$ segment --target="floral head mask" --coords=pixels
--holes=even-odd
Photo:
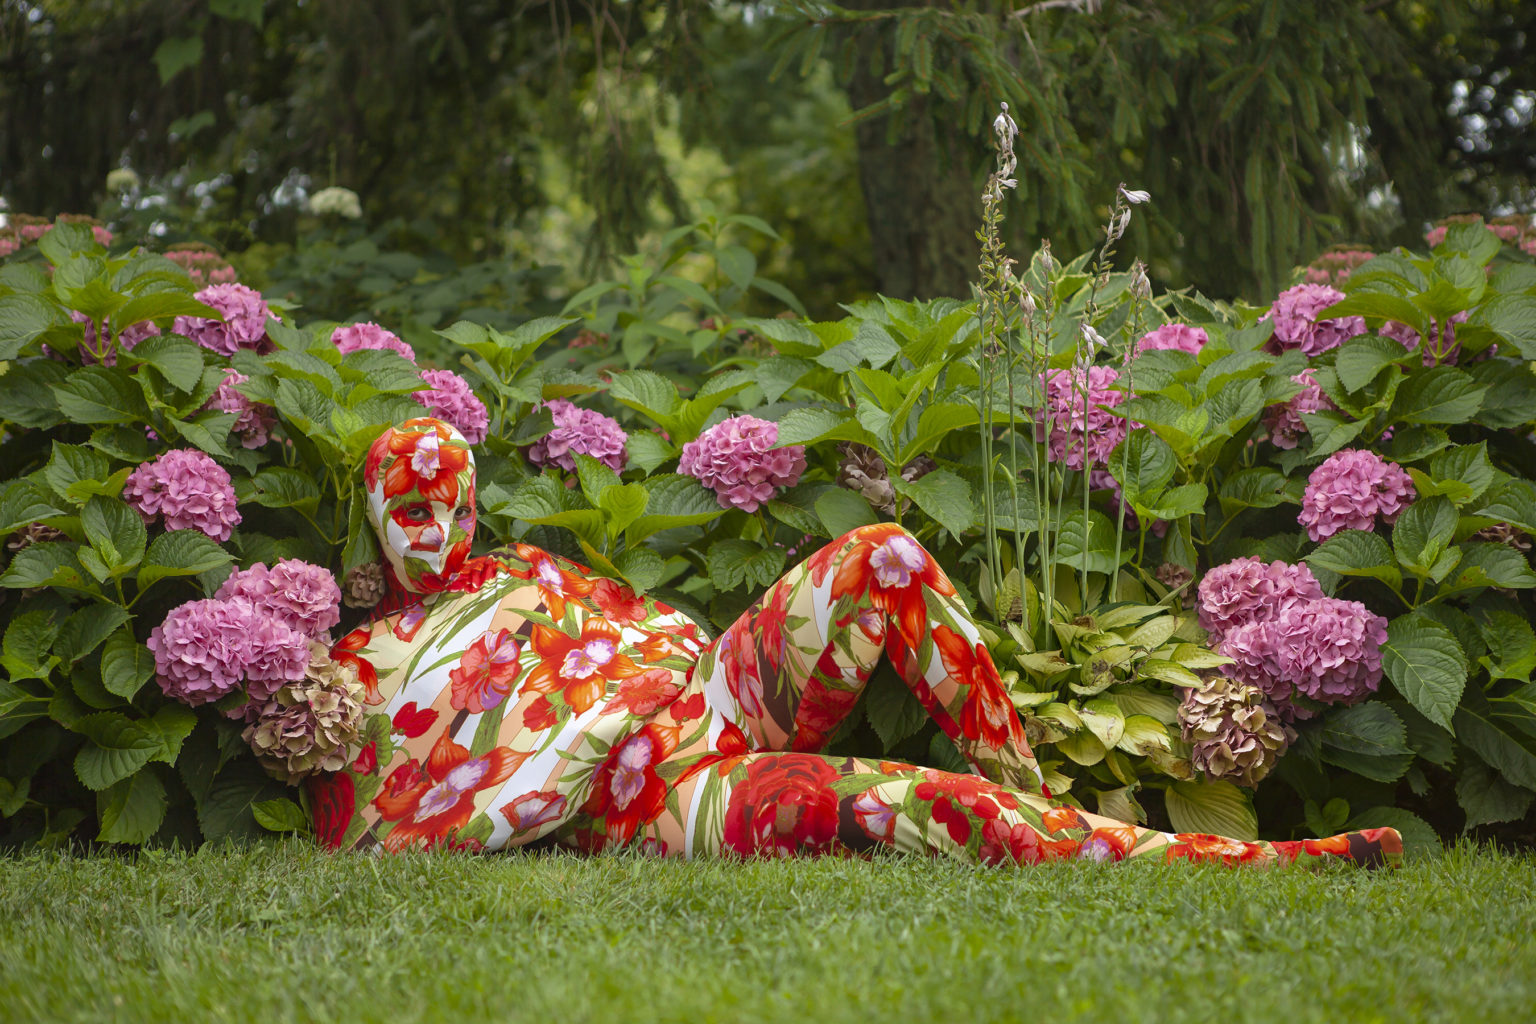
[[[454,427],[435,418],[413,418],[387,430],[371,445],[365,465],[364,481],[367,489],[369,519],[378,535],[392,588],[412,593],[432,593],[442,590],[468,557],[476,524],[474,459],[467,440]]]

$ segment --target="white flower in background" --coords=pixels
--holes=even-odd
[[[1129,190],[1122,184],[1118,186],[1119,194],[1125,201],[1133,205],[1138,205],[1146,203],[1150,201],[1150,192],[1143,190]]]
[[[1080,325],[1081,334],[1088,347],[1089,360],[1108,345],[1105,338],[1090,325],[1086,322]]]
[[[1145,301],[1151,297],[1151,286],[1145,270],[1145,265],[1139,260],[1134,264],[1130,285],[1130,290],[1132,295],[1139,300]]]
[[[343,187],[331,186],[317,192],[308,200],[308,208],[311,213],[318,215],[334,214],[346,219],[359,219],[362,215],[359,197],[354,191]]]
[[[114,169],[107,174],[105,183],[107,191],[116,193],[129,192],[140,186],[140,177],[130,168],[123,167]]]
[[[1000,104],[1001,111],[993,123],[993,129],[998,141],[999,148],[1012,152],[1013,139],[1017,136],[1019,130],[1015,122],[1008,113],[1008,105],[1005,101]]]

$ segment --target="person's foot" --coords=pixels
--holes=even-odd
[[[1351,861],[1363,867],[1399,867],[1402,862],[1403,847],[1400,832],[1391,828],[1374,828],[1332,836],[1325,839],[1276,842],[1272,844],[1282,862],[1322,863],[1335,858]]]

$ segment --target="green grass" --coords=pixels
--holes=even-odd
[[[0,861],[0,1020],[250,1021],[649,1021],[1117,1021],[1505,1021],[1527,1019],[1536,1000],[1536,859],[1461,848],[1391,873],[1232,870],[1210,866],[1057,864],[1010,872],[919,860],[694,863],[554,856],[332,856],[296,844],[119,859],[36,855]]]

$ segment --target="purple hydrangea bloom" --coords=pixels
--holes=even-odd
[[[1208,335],[1204,329],[1180,323],[1168,323],[1146,334],[1136,344],[1135,349],[1136,353],[1155,350],[1178,350],[1196,356],[1208,342]]]
[[[1423,337],[1416,329],[1405,323],[1387,320],[1378,331],[1380,335],[1397,341],[1409,349],[1421,348],[1423,365],[1456,365],[1460,351],[1454,325],[1465,322],[1469,319],[1470,311],[1462,311],[1451,316],[1438,330],[1439,345],[1421,345]]]
[[[275,412],[272,407],[263,403],[254,402],[237,389],[237,385],[248,382],[249,377],[231,368],[225,368],[225,378],[204,408],[236,414],[237,418],[230,428],[240,438],[242,446],[249,449],[259,448],[266,443],[276,422]]]
[[[177,316],[173,329],[174,333],[186,336],[205,348],[226,356],[232,356],[243,348],[262,354],[272,351],[275,347],[267,335],[265,326],[272,312],[258,291],[237,283],[222,283],[208,286],[195,294],[197,300],[215,309],[225,317],[223,321],[190,316]]]
[[[1375,614],[1358,602],[1332,598],[1295,603],[1281,610],[1271,627],[1278,672],[1302,695],[1323,703],[1357,703],[1378,689],[1382,674],[1381,646],[1387,639],[1387,619]]]
[[[795,486],[805,469],[805,448],[799,444],[777,448],[778,424],[748,415],[739,415],[722,421],[683,446],[679,466],[679,472],[694,477],[715,493],[721,507],[755,512],[761,504],[772,498],[777,488]]]
[[[1105,366],[1091,366],[1085,376],[1080,368],[1051,370],[1047,376],[1046,405],[1052,420],[1048,443],[1048,458],[1052,461],[1064,461],[1068,468],[1078,470],[1084,469],[1085,438],[1087,457],[1092,467],[1105,468],[1110,454],[1132,426],[1125,418],[1099,406],[1117,406],[1127,395],[1113,387],[1119,376],[1117,369]]]
[[[1352,338],[1366,333],[1365,320],[1359,316],[1348,316],[1318,321],[1316,317],[1320,311],[1344,299],[1344,293],[1325,285],[1304,283],[1280,293],[1266,316],[1274,321],[1274,334],[1268,346],[1274,353],[1298,348],[1310,357],[1337,347]]]
[[[1229,677],[1257,688],[1274,704],[1288,722],[1296,716],[1290,700],[1293,687],[1280,668],[1274,622],[1267,618],[1246,621],[1227,630],[1213,646],[1217,653],[1233,659],[1235,663],[1221,667],[1221,671]]]
[[[1344,529],[1371,530],[1378,515],[1389,525],[1415,499],[1416,493],[1410,477],[1402,468],[1367,450],[1346,449],[1332,455],[1312,472],[1303,496],[1302,509],[1298,520],[1313,541],[1321,541]]]
[[[1308,368],[1291,378],[1292,382],[1302,385],[1304,389],[1282,405],[1273,406],[1266,410],[1263,419],[1263,424],[1270,434],[1270,441],[1281,449],[1295,449],[1300,437],[1308,431],[1301,415],[1337,408],[1316,382],[1314,369]]]
[[[411,362],[416,362],[413,348],[393,333],[372,321],[338,327],[333,331],[331,340],[342,354],[366,349],[395,351]]]
[[[203,452],[187,449],[168,451],[136,468],[128,477],[122,497],[150,523],[156,515],[163,514],[167,530],[197,529],[216,541],[228,541],[232,529],[241,519],[229,474]]]
[[[195,706],[217,700],[239,687],[250,652],[250,637],[256,621],[256,614],[250,602],[242,598],[195,600],[173,609],[162,623],[151,631],[147,644],[155,658],[157,681],[167,697]]]
[[[1241,626],[1274,618],[1283,609],[1294,603],[1323,598],[1322,589],[1305,564],[1291,565],[1279,560],[1266,564],[1253,557],[1237,559],[1207,571],[1197,588],[1199,624],[1210,634],[1213,643],[1220,642],[1225,635]]]
[[[429,415],[447,422],[459,430],[470,444],[478,444],[484,441],[488,430],[488,410],[462,377],[450,370],[424,370],[421,374],[423,380],[431,388],[413,393],[412,397],[428,410]]]
[[[539,466],[557,466],[568,471],[575,471],[574,454],[585,454],[597,459],[616,472],[622,471],[627,462],[626,444],[628,436],[616,420],[592,410],[583,409],[564,399],[553,399],[542,404],[551,412],[554,429],[534,443],[528,450],[529,460]]]

